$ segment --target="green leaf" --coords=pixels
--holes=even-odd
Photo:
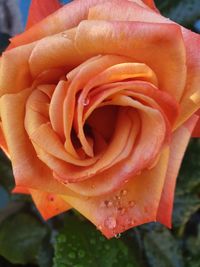
[[[186,243],[187,253],[186,261],[187,263],[187,267],[199,267],[200,265],[199,257],[200,253],[200,225],[199,223],[198,231],[198,235],[197,237],[193,236],[191,236],[187,239]]]
[[[32,216],[24,213],[25,214],[19,214],[11,216],[4,220],[0,225],[0,254],[5,258],[11,262],[15,264],[21,264],[32,263],[36,261],[36,257],[42,241],[46,233],[46,228]]]
[[[193,213],[194,214],[200,207],[200,198],[193,194],[189,194],[187,195],[177,196],[175,200],[174,210],[173,215],[173,226],[176,227],[184,226],[187,223]]]
[[[0,211],[4,208],[5,208],[9,201],[9,196],[5,189],[1,186],[0,187]]]
[[[89,223],[84,221],[80,221],[76,218],[71,218],[69,217],[67,221],[63,230],[57,236],[55,244],[55,248],[54,267],[95,267],[117,267],[121,266],[126,267],[139,267],[134,257],[134,253],[130,254],[128,247],[119,239],[114,239],[108,240],[100,234],[95,227],[94,227]]]
[[[145,233],[144,237],[144,241],[145,253],[147,257],[150,266],[153,267],[183,267],[184,265],[182,255],[177,242],[172,235],[169,230],[162,228],[161,229],[163,230],[159,231],[150,231]]]

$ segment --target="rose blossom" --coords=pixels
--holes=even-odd
[[[153,221],[159,221],[170,228],[175,182],[184,152],[198,119],[196,112],[200,106],[200,36],[161,16],[155,6],[152,0],[109,0],[76,0],[69,4],[62,6],[55,0],[32,0],[26,32],[11,39],[11,44],[0,60],[0,82],[1,146],[11,159],[16,185],[14,192],[30,194],[43,217],[47,219],[73,207],[90,220],[109,238],[134,226]],[[198,135],[199,129],[198,124],[194,132]]]

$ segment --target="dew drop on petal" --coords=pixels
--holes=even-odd
[[[128,203],[129,207],[133,207],[137,204],[133,201],[129,201]]]
[[[68,37],[67,33],[63,32],[61,33],[62,37],[67,38],[68,38]]]
[[[125,190],[121,190],[120,194],[123,196],[127,195],[127,190],[123,189]]]
[[[106,207],[112,207],[113,205],[112,201],[106,200],[105,199],[104,204]]]
[[[105,227],[107,227],[109,229],[114,229],[116,226],[116,220],[113,216],[109,216],[111,217],[106,218],[104,222]]]
[[[121,207],[120,207],[116,210],[118,210],[118,213],[119,211],[122,216],[125,212],[125,208]]]

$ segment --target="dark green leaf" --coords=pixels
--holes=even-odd
[[[108,240],[104,237],[90,224],[88,222],[80,221],[76,218],[69,218],[63,230],[59,234],[56,239],[55,248],[54,267],[96,267],[117,267],[121,266],[126,267],[139,267],[134,257],[134,251],[131,255],[126,245],[119,239],[114,239]]]
[[[166,1],[161,0],[157,0],[155,1],[159,9],[164,16],[168,17],[174,21],[175,21],[185,26],[192,26],[199,17],[200,19],[200,9],[199,0],[164,0]]]
[[[4,207],[8,204],[9,200],[9,196],[5,189],[1,186],[0,187],[0,211],[4,208],[6,208]]]
[[[199,267],[200,265],[200,225],[199,223],[198,235],[197,237],[193,236],[189,237],[186,242],[187,254],[186,260],[187,264],[187,267]]]
[[[177,242],[172,235],[168,230],[163,228],[162,231],[150,231],[144,234],[144,241],[145,251],[149,264],[152,267],[183,267],[184,265],[182,255],[181,253]]]
[[[46,233],[46,229],[32,216],[27,214],[16,214],[18,215],[11,216],[4,220],[0,225],[0,254],[11,262],[17,264],[15,263],[23,264],[35,262],[38,251],[40,247],[42,241]]]

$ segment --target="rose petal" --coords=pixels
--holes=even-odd
[[[8,93],[15,93],[20,91],[30,86],[31,84],[32,78],[30,72],[29,66],[29,62],[28,61],[31,53],[35,45],[35,43],[34,43],[19,47],[9,51],[5,52],[0,59],[0,96],[1,96]]]
[[[141,127],[142,127],[140,136],[138,137],[138,141],[135,147],[133,147],[131,152],[128,158],[117,164],[113,166],[107,170],[101,173],[95,175],[89,179],[80,183],[72,184],[68,184],[68,187],[72,190],[76,192],[81,192],[81,194],[88,196],[94,196],[104,194],[111,192],[123,184],[127,180],[134,175],[145,168],[151,168],[156,156],[164,142],[166,131],[166,126],[163,118],[159,111],[150,108],[145,106],[138,102],[133,100],[128,97],[124,96],[116,96],[113,100],[105,104],[110,104],[122,106],[126,107],[130,106],[140,111]],[[92,167],[88,170],[88,174],[92,171]]]
[[[61,8],[38,23],[23,33],[11,39],[11,46],[9,47],[14,47],[32,42],[40,39],[46,36],[49,36],[77,26],[79,22],[87,18],[88,11],[90,7],[101,1],[104,2],[105,0],[77,0],[65,5]],[[48,9],[49,4],[49,0],[48,3],[44,7]]]
[[[4,95],[1,99],[0,111],[1,115],[2,123],[3,130],[10,155],[12,163],[15,180],[17,186],[25,187],[42,190],[45,188],[46,192],[65,193],[70,191],[54,179],[53,179],[51,171],[38,159],[36,154],[24,128],[25,106],[27,99],[31,93],[31,89],[27,89],[17,94]]]
[[[173,205],[174,196],[174,192],[176,181],[176,180],[181,163],[188,143],[191,136],[191,134],[196,123],[198,118],[194,115],[183,125],[179,128],[176,131],[173,135],[173,137],[172,142],[170,146],[170,150],[169,161],[166,176],[163,190],[157,214],[157,221],[158,221],[163,224],[170,228],[171,226],[171,220]]]
[[[54,12],[62,6],[58,0],[32,0],[30,5],[28,19],[27,23],[26,28],[27,29],[31,27],[49,15]]]
[[[192,137],[198,137],[196,138],[200,137],[200,109],[194,114],[198,116],[198,120],[194,129],[192,133]]]
[[[70,205],[69,205],[58,195],[41,191],[30,189],[30,193],[37,208],[44,219],[47,220],[57,215],[70,209],[71,209]]]
[[[81,54],[88,58],[100,54],[114,54],[126,56],[133,59],[136,62],[141,62],[147,65],[156,73],[160,88],[170,94],[178,100],[182,96],[185,84],[186,74],[185,50],[180,27],[174,24],[163,24],[132,22],[95,21],[84,21],[79,24],[76,36],[76,46]],[[156,51],[156,52],[152,58],[152,51]]]
[[[151,170],[144,171],[141,175],[133,177],[129,182],[122,187],[120,191],[116,191],[107,195],[91,198],[80,196],[63,196],[63,199],[66,201],[82,214],[95,224],[98,228],[107,238],[111,238],[116,234],[124,231],[134,226],[153,221],[155,221],[160,198],[163,186],[168,160],[168,150],[166,149],[163,153],[156,167]]]

